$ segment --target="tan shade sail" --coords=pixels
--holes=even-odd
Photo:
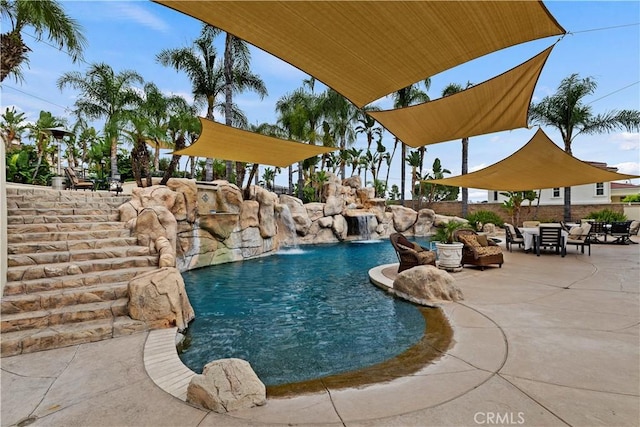
[[[426,182],[444,185],[502,191],[520,191],[573,186],[601,182],[639,178],[637,176],[617,173],[588,164],[573,157],[554,144],[542,130],[538,129],[530,141],[518,151],[501,161],[481,170],[460,176],[436,180],[427,180]]]
[[[553,47],[552,46],[523,64],[501,75],[463,91],[434,101],[399,109],[368,113],[408,146],[417,147],[455,139],[526,127],[529,106],[534,89],[543,67]]]
[[[293,65],[334,89],[360,107],[391,93],[445,70],[500,49],[536,39],[566,33],[540,1],[271,1],[200,1],[158,0],[157,2],[201,20],[245,40]]]
[[[284,140],[234,128],[202,118],[200,118],[202,129],[200,137],[190,146],[184,149],[175,151],[174,154],[199,157],[214,158],[225,160],[253,163],[282,167],[286,167],[292,164],[317,155],[337,150],[337,148],[317,146]]]

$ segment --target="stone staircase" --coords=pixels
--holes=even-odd
[[[111,193],[8,187],[7,192],[7,237],[8,263],[7,280],[1,302],[1,356],[7,356],[68,346],[120,336],[147,329],[145,323],[133,320],[127,315],[128,283],[137,274],[158,268],[158,255],[150,253],[149,247],[139,246],[119,219],[118,206],[127,201],[127,196],[114,197]]]

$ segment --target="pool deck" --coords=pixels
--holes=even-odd
[[[173,330],[154,331],[93,343],[1,359],[1,425],[104,426],[226,426],[308,424],[328,426],[442,426],[505,425],[638,426],[640,414],[640,245],[592,245],[592,256],[578,254],[571,247],[567,256],[525,254],[521,249],[506,253],[503,268],[476,269],[472,267],[453,274],[466,299],[441,305],[454,330],[454,344],[438,360],[412,375],[384,383],[360,388],[333,390],[290,398],[268,399],[268,405],[225,415],[205,411],[185,403],[183,393],[190,374],[176,360]],[[382,265],[371,277],[392,286],[393,270]]]

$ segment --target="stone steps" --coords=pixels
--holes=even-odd
[[[0,334],[0,351],[3,357],[11,356],[20,354],[40,351],[108,339],[130,334],[148,329],[146,325],[142,322],[134,320],[127,316],[118,316],[109,318],[68,324],[38,329],[31,329]]]
[[[51,231],[14,233],[8,234],[8,251],[10,252],[13,244],[35,242],[47,242],[50,244],[61,241],[79,241],[102,240],[122,238],[130,238],[130,231],[122,226],[117,228],[111,227],[103,229],[78,231]]]
[[[8,234],[18,234],[41,233],[63,232],[86,231],[109,230],[116,230],[125,228],[124,224],[118,221],[106,221],[97,223],[91,222],[65,223],[60,222],[58,223],[21,224],[9,224],[7,227]]]
[[[8,268],[6,274],[7,281],[0,304],[0,340],[2,356],[6,356],[91,342],[148,329],[144,322],[132,320],[128,315],[128,282],[137,275],[158,268],[158,256],[147,247],[137,245],[137,240],[119,219],[118,207],[130,199],[126,196],[115,196],[102,192],[77,192],[20,187],[7,189],[7,236]]]
[[[72,263],[84,261],[134,257],[150,255],[150,248],[142,246],[114,246],[116,247],[94,248],[85,250],[55,251],[15,254],[8,255],[8,266],[10,267],[68,263]]]
[[[62,208],[58,206],[35,208],[13,208],[7,210],[9,217],[22,216],[31,216],[35,215],[42,216],[60,216],[83,215],[110,215],[119,213],[118,209],[114,207],[113,208],[102,205],[94,207],[88,207],[83,205],[76,207]]]
[[[89,260],[74,262],[65,262],[35,265],[17,266],[9,268],[7,274],[7,282],[21,281],[25,281],[44,278],[58,278],[62,276],[70,276],[95,272],[122,269],[134,267],[146,267],[158,265],[158,259],[157,255],[152,255],[148,256],[140,256],[121,258],[116,258]]]
[[[121,282],[86,286],[81,288],[59,289],[48,290],[25,294],[8,295],[3,297],[1,303],[1,309],[3,316],[26,312],[33,312],[60,308],[77,304],[83,304],[107,301],[112,301],[128,297],[128,282]]]
[[[156,269],[156,266],[136,267],[107,271],[103,271],[67,276],[7,282],[5,286],[4,296],[8,296],[22,294],[29,294],[52,290],[61,290],[86,287],[101,284],[108,284],[119,283],[124,281],[128,282],[139,274]]]
[[[122,246],[132,246],[136,245],[137,239],[133,237],[120,236],[110,237],[109,234],[105,234],[99,237],[88,235],[84,238],[67,238],[55,239],[52,241],[39,241],[35,239],[31,239],[27,242],[21,243],[10,243],[7,248],[9,255],[22,254],[33,254],[46,252],[69,251],[75,251],[91,249],[97,249]],[[126,229],[124,234],[128,236],[129,232]],[[70,237],[81,237],[76,235]]]
[[[120,316],[127,315],[127,310],[128,298],[119,298],[121,299],[71,305],[46,310],[26,311],[10,314],[3,314],[0,320],[0,332],[5,333],[32,329],[41,329],[57,326],[63,324],[97,320],[102,319]]]
[[[119,213],[111,213],[113,214],[91,215],[28,215],[8,216],[7,221],[8,224],[40,224],[63,223],[69,223],[74,224],[83,223],[114,222],[119,221]]]

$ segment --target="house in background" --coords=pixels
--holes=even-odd
[[[622,199],[629,195],[640,194],[640,185],[637,185],[629,183],[611,182],[611,199],[612,203],[622,203]]]
[[[619,203],[621,199],[630,194],[636,194],[640,192],[640,186],[615,182],[600,182],[598,183],[588,184],[571,187],[571,203],[576,205],[587,204],[603,204]],[[560,187],[558,188],[542,189],[540,195],[540,205],[564,205],[564,189]],[[509,199],[497,191],[490,190],[488,193],[488,203],[501,203]],[[591,165],[608,170],[616,173],[618,168],[610,167],[605,163],[599,162],[584,162]],[[531,189],[533,190],[540,191],[539,189]]]

